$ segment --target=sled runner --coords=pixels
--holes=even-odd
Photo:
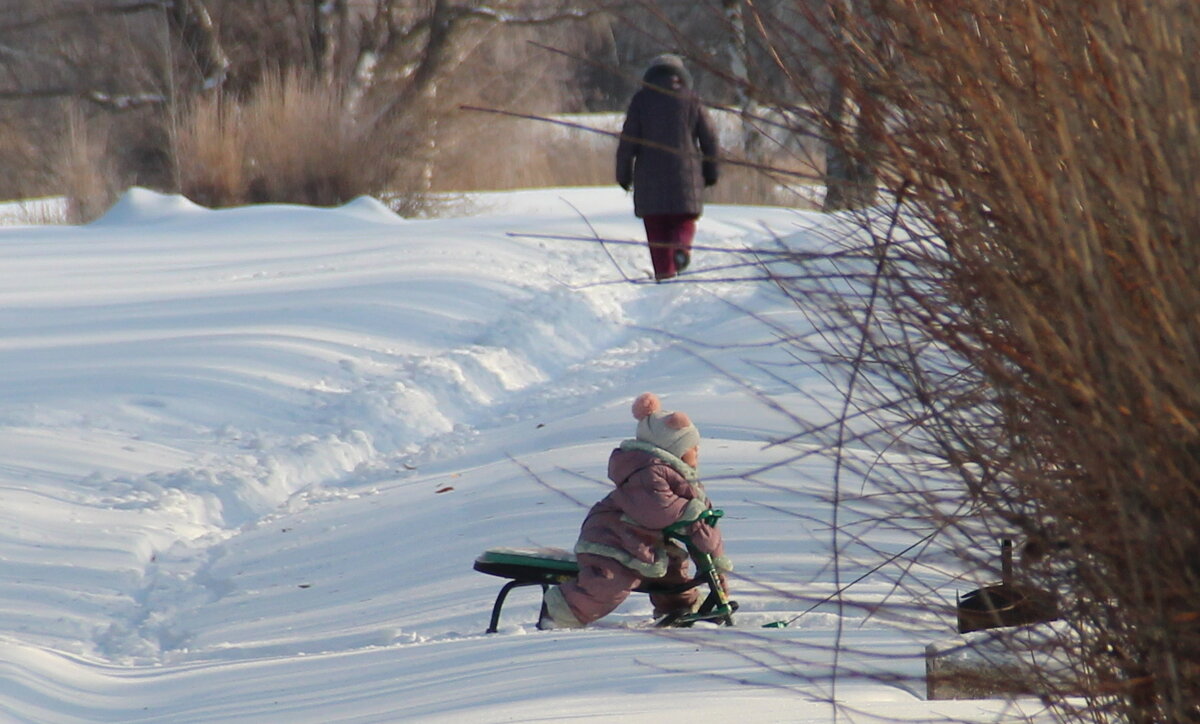
[[[509,593],[515,588],[539,585],[544,595],[549,586],[567,581],[578,573],[578,565],[574,553],[558,548],[511,548],[502,547],[489,549],[475,559],[473,569],[487,574],[512,579],[501,588],[495,601],[487,633],[497,632],[503,605]],[[697,570],[692,579],[680,585],[663,585],[647,580],[634,591],[645,593],[676,593],[707,585],[710,592],[695,612],[665,616],[654,623],[659,627],[687,627],[698,621],[711,621],[732,627],[732,615],[737,609],[737,603],[728,599],[721,585],[716,567],[710,555],[696,550],[687,536],[679,532],[692,524],[695,520],[678,523],[665,530],[664,534],[668,541],[677,541],[686,548]],[[713,526],[723,514],[722,510],[707,510],[699,519]]]

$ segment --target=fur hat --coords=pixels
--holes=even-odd
[[[633,416],[638,420],[636,438],[640,441],[656,446],[680,458],[690,450],[700,444],[700,433],[684,412],[671,412],[662,410],[659,398],[654,393],[643,393],[636,398],[632,407]]]
[[[676,75],[683,81],[683,85],[687,88],[691,88],[693,84],[693,79],[682,58],[678,55],[669,53],[657,56],[650,61],[643,76],[643,81],[651,85],[666,87],[666,78],[672,75]]]

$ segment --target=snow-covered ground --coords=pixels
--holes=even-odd
[[[697,253],[695,283],[628,283],[621,275],[644,279],[649,255],[636,245],[596,245],[585,238],[641,239],[627,196],[610,188],[487,194],[455,218],[404,221],[370,198],[334,210],[275,205],[215,211],[135,188],[101,219],[84,227],[23,225],[0,232],[0,722],[31,722],[830,721],[836,715],[856,721],[1017,720],[1021,711],[1003,702],[924,702],[923,645],[951,634],[952,621],[939,610],[901,625],[884,615],[830,601],[779,629],[761,625],[791,618],[924,535],[898,526],[875,526],[830,566],[830,463],[809,457],[745,478],[746,473],[795,452],[764,444],[797,430],[744,391],[747,382],[809,420],[824,420],[837,397],[814,360],[793,361],[771,345],[773,324],[804,331],[808,317],[766,283],[729,281],[731,255]],[[501,580],[472,571],[473,557],[493,546],[571,546],[586,507],[604,495],[607,451],[635,431],[628,404],[647,389],[692,416],[704,434],[700,468],[723,519],[740,609],[734,629],[647,630],[649,602],[636,594],[612,616],[584,631],[538,632],[536,588],[513,592],[498,634],[483,634]],[[829,219],[786,209],[709,207],[696,243],[735,250],[778,236],[807,249],[827,243]],[[856,599],[907,603],[887,576],[867,577],[852,589]],[[931,568],[926,582],[952,602],[956,584]]]

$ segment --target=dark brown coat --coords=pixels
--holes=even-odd
[[[703,207],[702,186],[716,184],[718,143],[711,124],[698,97],[686,88],[674,92],[650,84],[634,94],[628,109],[616,155],[616,178],[619,185],[633,188],[635,215],[640,218],[652,215],[675,214],[700,215]]]

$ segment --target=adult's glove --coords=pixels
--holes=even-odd
[[[619,164],[616,173],[616,183],[627,192],[630,190],[633,184],[633,175],[631,167],[623,166]]]

